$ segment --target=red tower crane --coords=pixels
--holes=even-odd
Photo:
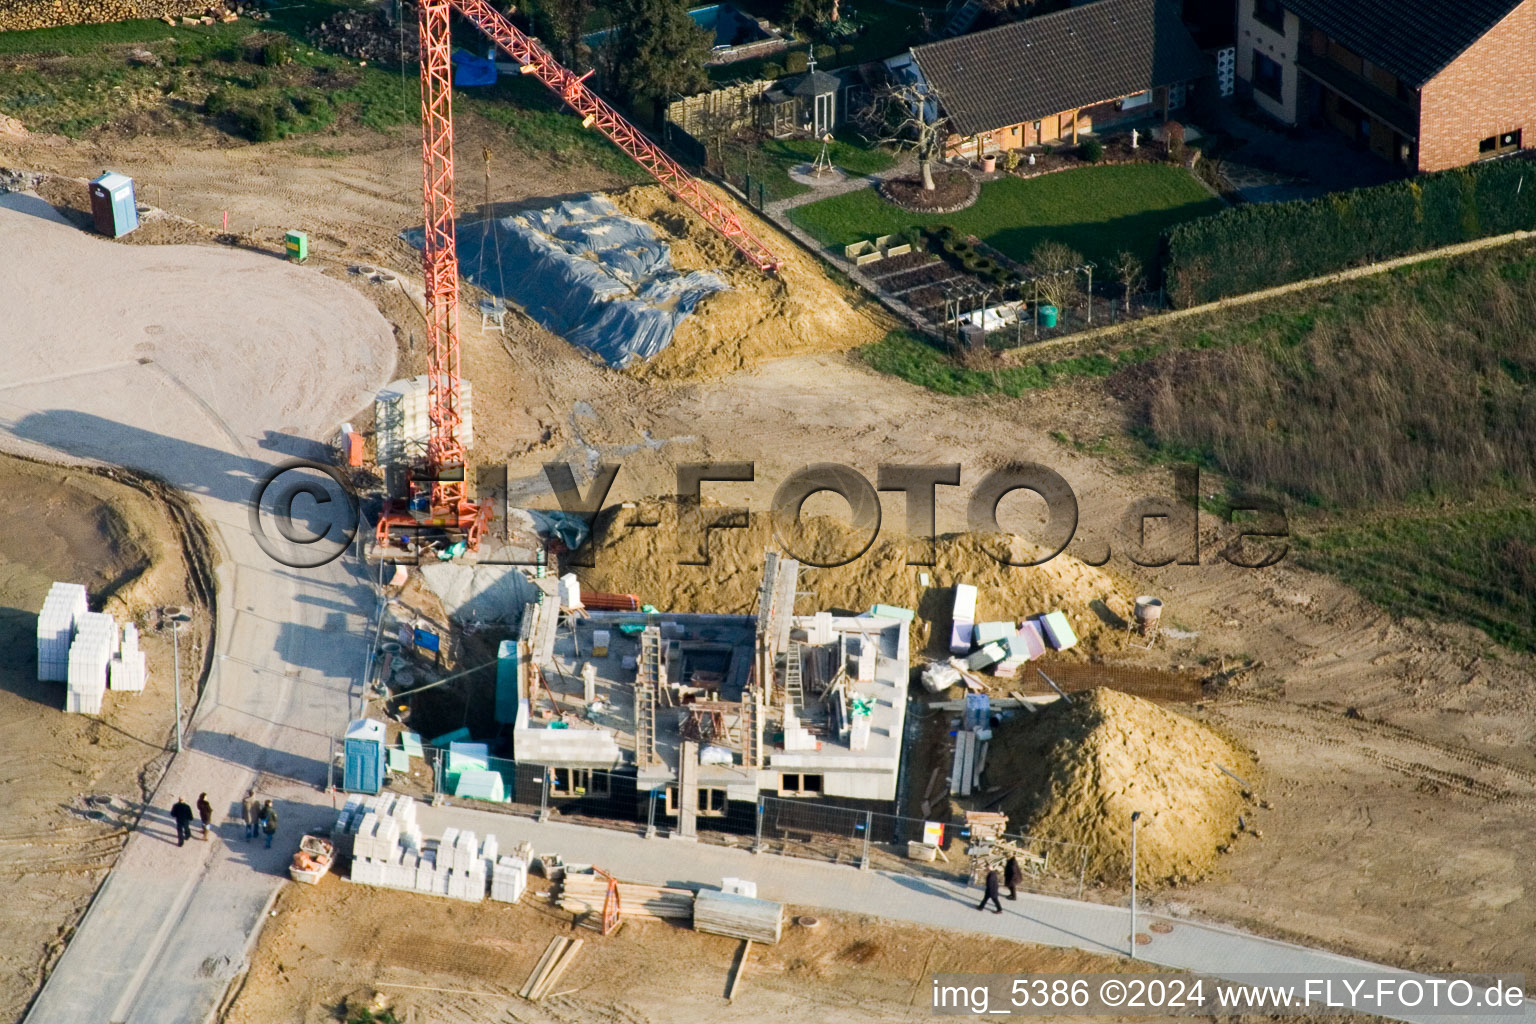
[[[490,519],[490,507],[469,501],[464,452],[458,326],[458,269],[454,225],[450,11],[457,10],[528,73],[546,85],[583,119],[583,127],[594,127],[652,175],[668,192],[695,211],[763,273],[774,273],[782,264],[729,205],[719,200],[585,84],[586,75],[579,76],[562,66],[535,40],[519,30],[485,0],[418,0],[421,59],[425,240],[423,249],[429,396],[429,434],[424,474],[412,478],[409,497],[388,507],[377,525],[377,539],[382,547],[401,529],[440,528],[460,533],[473,551]]]

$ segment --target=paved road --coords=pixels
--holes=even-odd
[[[388,379],[395,358],[392,331],[366,297],[317,273],[256,254],[203,247],[131,247],[96,239],[58,222],[40,200],[17,194],[0,197],[0,234],[20,257],[0,265],[0,357],[8,370],[0,384],[0,445],[13,450],[120,464],[154,472],[193,495],[219,549],[216,663],[183,754],[175,759],[140,830],[130,841],[27,1017],[38,1024],[203,1021],[221,998],[285,873],[287,854],[220,841],[178,849],[165,811],[176,796],[208,791],[218,804],[231,808],[253,783],[278,800],[285,831],[325,817],[312,803],[365,658],[364,619],[373,612],[372,593],[349,562],[300,572],[273,562],[252,540],[245,502],[266,466],[312,449],[303,438],[328,436]]]

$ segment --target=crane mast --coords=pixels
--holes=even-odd
[[[378,524],[377,541],[385,548],[399,531],[425,527],[443,529],[462,536],[470,550],[476,549],[492,512],[489,505],[469,501],[465,454],[458,326],[459,294],[455,227],[450,12],[457,10],[518,64],[521,73],[535,76],[582,118],[583,127],[593,127],[644,168],[676,198],[688,206],[763,273],[775,273],[782,264],[730,206],[720,200],[585,84],[585,79],[559,64],[539,43],[515,27],[486,0],[417,0],[421,55],[421,77],[424,235],[423,260],[425,291],[429,430],[424,472],[412,477],[409,497],[387,507]]]

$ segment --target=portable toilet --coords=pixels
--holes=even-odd
[[[360,719],[350,723],[344,737],[344,769],[343,790],[376,795],[382,787],[387,766],[386,733],[384,724],[378,720]]]
[[[107,172],[90,182],[89,191],[95,228],[102,234],[115,238],[135,230],[138,225],[138,218],[133,179],[116,172]]]

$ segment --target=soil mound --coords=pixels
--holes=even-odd
[[[771,358],[801,354],[844,351],[879,340],[897,324],[879,305],[833,280],[816,260],[780,232],[733,201],[733,207],[754,234],[765,241],[785,264],[773,278],[754,269],[726,240],[660,187],[652,184],[608,195],[622,211],[652,222],[670,246],[672,264],[680,271],[713,270],[728,281],[732,289],[709,296],[679,326],[668,348],[630,371],[643,378],[677,380],[720,376]]]
[[[921,542],[883,530],[869,550],[849,564],[825,569],[802,567],[798,614],[824,610],[867,611],[875,602],[916,609],[912,638],[913,650],[938,655],[947,644],[955,581],[978,586],[978,621],[1013,619],[1056,609],[1066,612],[1082,642],[1073,651],[1093,652],[1114,649],[1124,642],[1125,631],[1107,626],[1105,619],[1130,617],[1129,588],[1111,574],[1063,554],[1040,566],[1023,568],[1001,565],[988,551],[1008,546],[1017,561],[1036,549],[1019,537],[943,536],[936,541],[933,567],[906,564]],[[782,551],[768,513],[749,514],[746,528],[709,531],[708,565],[682,565],[676,500],[652,499],[609,512],[599,521],[591,568],[576,569],[584,588],[633,594],[665,611],[753,613],[767,547]],[[855,553],[866,538],[835,518],[805,517],[791,541],[791,549],[830,562],[834,553]]]
[[[1252,758],[1202,724],[1134,696],[1102,687],[1074,694],[1072,703],[1056,702],[1035,716],[1016,718],[999,732],[989,751],[988,775],[993,783],[1016,788],[1000,809],[1010,816],[1010,830],[1080,844],[1088,848],[1087,872],[1092,878],[1125,885],[1130,867],[1131,813],[1141,811],[1137,837],[1138,875],[1147,880],[1187,881],[1203,875],[1233,836],[1246,802],[1241,785],[1222,771],[1223,767],[1252,782]]]

